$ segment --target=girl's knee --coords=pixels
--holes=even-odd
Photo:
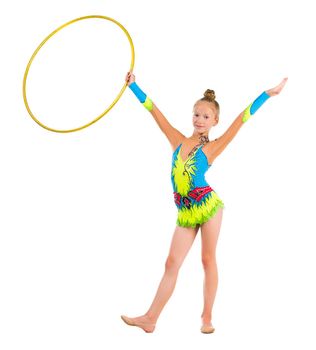
[[[178,271],[181,265],[180,261],[173,255],[169,255],[166,260],[165,265],[165,269],[168,271]]]
[[[202,255],[202,264],[204,268],[206,268],[211,267],[215,265],[216,267],[216,258],[215,253],[213,254],[206,254]]]

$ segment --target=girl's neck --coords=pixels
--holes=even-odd
[[[191,137],[188,138],[192,140],[195,142],[201,143],[205,143],[209,141],[208,134],[208,132],[204,132],[206,133],[193,133]]]

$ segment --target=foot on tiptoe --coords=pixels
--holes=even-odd
[[[137,317],[131,318],[124,315],[121,315],[122,320],[127,324],[131,326],[135,326],[139,327],[145,331],[147,333],[151,333],[153,332],[155,328],[155,324],[149,317],[145,315]]]

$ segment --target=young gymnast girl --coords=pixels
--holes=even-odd
[[[170,143],[173,151],[172,159],[171,176],[175,204],[178,210],[176,225],[172,239],[168,256],[165,262],[165,271],[151,305],[146,313],[141,316],[132,318],[121,315],[122,320],[128,325],[137,326],[149,333],[154,331],[159,315],[172,294],[175,287],[179,270],[187,254],[193,243],[199,228],[201,228],[202,256],[202,263],[204,270],[204,282],[203,286],[204,300],[204,306],[201,316],[201,333],[212,333],[215,329],[212,324],[212,311],[218,283],[218,275],[216,259],[216,246],[219,235],[223,214],[224,204],[215,191],[205,180],[205,174],[215,160],[232,140],[242,126],[258,109],[267,99],[280,93],[288,78],[283,79],[281,83],[275,87],[264,92],[253,101],[245,110],[240,113],[223,135],[213,140],[209,140],[209,132],[212,127],[218,125],[220,109],[213,90],[206,89],[203,97],[196,102],[193,107],[193,117],[192,121],[194,129],[192,135],[187,138],[171,124],[152,101],[139,87],[135,81],[135,75],[129,71],[126,76],[126,81],[129,87],[144,106],[150,112]]]

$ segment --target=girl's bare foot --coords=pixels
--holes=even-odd
[[[145,315],[137,317],[131,318],[124,315],[121,315],[122,320],[127,324],[132,326],[136,326],[141,328],[142,329],[147,333],[151,333],[153,332],[155,328],[155,324],[149,317]]]

